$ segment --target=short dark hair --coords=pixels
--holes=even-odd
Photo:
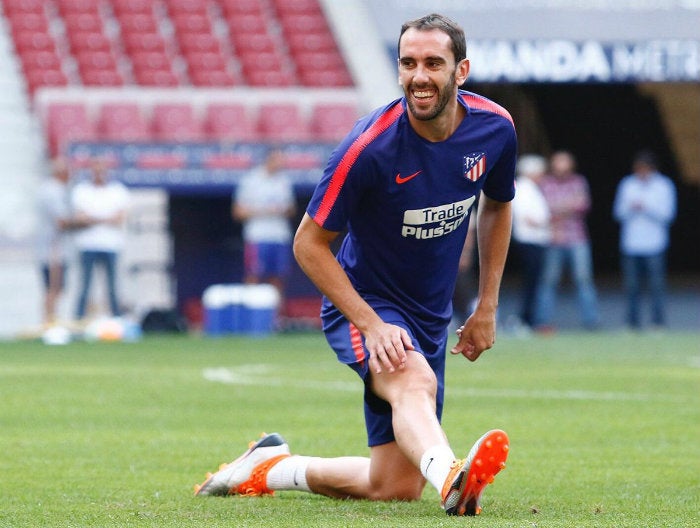
[[[402,25],[397,47],[398,56],[400,57],[400,43],[402,35],[410,28],[414,28],[420,31],[426,31],[436,29],[440,30],[447,34],[450,38],[452,43],[452,49],[456,64],[466,58],[466,39],[464,31],[458,24],[449,18],[443,15],[433,13],[420,18],[406,22]]]
[[[658,162],[655,153],[650,150],[641,150],[636,153],[633,158],[633,164],[643,164],[655,169],[658,167]]]

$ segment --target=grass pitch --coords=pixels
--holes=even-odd
[[[486,490],[483,500],[484,513],[476,518],[445,517],[435,491],[427,486],[422,500],[411,504],[338,501],[303,493],[279,492],[275,498],[194,498],[191,486],[202,480],[205,472],[238,456],[261,431],[282,433],[295,453],[329,456],[366,453],[360,383],[350,370],[338,364],[320,334],[284,335],[262,340],[240,338],[150,337],[138,343],[79,343],[53,348],[34,342],[0,343],[0,526],[82,526],[331,527],[685,527],[700,526],[700,335],[693,333],[654,336],[599,333],[516,340],[504,337],[474,365],[458,357],[449,357],[444,426],[457,453],[463,455],[485,430],[497,427],[507,430],[512,443],[508,466]]]

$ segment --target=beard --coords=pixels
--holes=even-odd
[[[404,92],[408,107],[414,117],[419,120],[424,121],[428,121],[436,118],[442,113],[447,105],[455,95],[456,91],[454,87],[456,86],[456,70],[453,71],[447,84],[440,89],[437,86],[433,87],[438,94],[438,99],[433,107],[423,111],[419,111],[415,106],[410,93],[411,87],[404,87]]]

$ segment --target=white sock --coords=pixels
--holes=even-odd
[[[438,493],[441,493],[445,480],[449,473],[452,464],[455,460],[455,456],[449,445],[437,445],[430,448],[422,455],[420,463],[420,470],[423,476],[437,489]]]
[[[306,471],[309,464],[316,457],[302,456],[295,455],[283,459],[270,468],[267,475],[267,487],[271,490],[291,490],[311,492],[306,480]]]

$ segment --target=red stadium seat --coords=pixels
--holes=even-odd
[[[154,135],[156,139],[166,141],[194,141],[202,139],[204,136],[202,127],[200,122],[196,119],[193,108],[189,104],[167,103],[154,104],[152,121]]]
[[[317,14],[322,12],[317,0],[273,0],[273,3],[278,13],[282,16],[290,14]]]
[[[33,94],[38,88],[46,86],[66,86],[68,83],[68,79],[64,72],[60,69],[56,69],[36,68],[37,69],[25,70],[25,76],[29,93]]]
[[[72,52],[75,53],[90,51],[94,52],[97,51],[108,52],[111,48],[111,42],[103,33],[90,31],[78,31],[68,33],[68,39]]]
[[[284,59],[279,53],[247,53],[239,56],[239,61],[241,65],[242,71],[251,86],[287,86],[295,84],[295,80],[291,72],[284,68]]]
[[[85,31],[102,32],[103,30],[102,18],[96,13],[70,13],[63,17],[67,33],[78,31]]]
[[[275,42],[269,34],[265,33],[251,33],[237,32],[231,35],[231,40],[237,52],[241,55],[251,53],[272,53],[276,51],[277,47]]]
[[[297,81],[291,73],[271,70],[253,70],[245,73],[245,77],[248,85],[256,87],[282,87],[297,85]]]
[[[150,139],[150,133],[148,125],[137,103],[105,103],[100,107],[98,116],[97,125],[98,132],[102,140],[113,141],[144,141]]]
[[[337,141],[343,138],[350,130],[359,117],[357,108],[354,104],[332,103],[318,103],[312,107],[310,122],[310,126],[311,132],[314,138],[319,141]]]
[[[56,70],[61,69],[61,60],[56,51],[50,51],[27,51],[20,54],[20,60],[25,71],[37,69],[41,69]]]
[[[172,71],[172,63],[170,58],[165,52],[149,51],[141,51],[137,52],[133,52],[131,56],[134,72],[147,71]]]
[[[131,14],[152,14],[154,10],[153,0],[112,0],[112,8],[117,16],[128,13]]]
[[[205,110],[204,121],[205,132],[210,139],[228,141],[254,141],[258,139],[255,123],[251,118],[247,106],[243,104],[210,103]]]
[[[49,105],[47,112],[47,120],[46,127],[48,132],[49,144],[52,154],[56,154],[63,151],[71,141],[78,140],[88,140],[95,139],[95,134],[94,127],[88,116],[87,110],[85,106],[79,103],[54,103]]]
[[[17,53],[42,51],[55,52],[56,50],[56,44],[52,36],[45,32],[24,30],[17,32],[14,36],[14,42]]]
[[[158,24],[152,12],[149,13],[125,13],[118,16],[118,21],[120,25],[123,36],[132,33],[158,33]]]
[[[83,51],[76,54],[76,58],[79,68],[83,68],[89,70],[111,70],[116,71],[117,67],[115,56],[111,52],[99,51]]]
[[[8,17],[13,34],[17,32],[26,31],[36,31],[48,33],[48,21],[46,15],[42,12],[38,13],[31,12],[23,13],[16,13]]]
[[[213,35],[204,33],[186,33],[178,36],[177,41],[183,53],[196,52],[210,52],[221,53],[221,44],[217,38]]]
[[[120,86],[124,85],[124,78],[118,71],[109,69],[96,69],[82,68],[80,71],[83,85],[88,86]]]
[[[189,72],[189,74],[192,85],[203,87],[228,87],[237,85],[236,78],[230,72],[217,70],[197,70]]]
[[[56,4],[61,15],[65,16],[68,14],[72,14],[89,13],[98,14],[99,10],[99,3],[93,0],[56,0]]]
[[[167,50],[167,46],[165,40],[161,34],[156,32],[151,33],[149,32],[140,33],[135,32],[124,34],[122,39],[125,50],[130,55],[140,52],[155,52],[165,54]]]
[[[316,70],[345,69],[345,64],[344,59],[336,49],[329,51],[303,52],[295,52],[292,56],[299,70],[308,70],[312,71]]]
[[[2,2],[4,14],[10,17],[16,14],[27,14],[31,13],[36,14],[44,14],[44,0],[5,0]]]
[[[263,15],[263,8],[260,0],[221,0],[221,5],[225,16],[246,14]]]
[[[138,84],[143,86],[164,87],[174,87],[180,84],[179,80],[173,72],[168,70],[139,70],[134,72],[134,77],[137,83]]]
[[[59,127],[76,124],[87,126],[90,122],[88,115],[87,108],[81,103],[50,103],[47,112],[47,122],[49,128],[58,126]]]
[[[189,71],[226,71],[227,65],[225,58],[221,53],[211,52],[202,52],[194,51],[186,54],[185,57]]]
[[[275,52],[269,53],[257,53],[253,52],[249,53],[239,54],[239,60],[243,69],[246,74],[252,71],[263,71],[282,72],[284,59],[280,54]]]
[[[172,15],[177,14],[185,14],[189,15],[200,14],[205,15],[207,11],[207,2],[204,0],[166,0],[166,3],[168,10]]]
[[[303,86],[312,87],[349,87],[354,85],[353,81],[348,72],[344,69],[332,69],[330,70],[304,70],[299,72],[300,81]]]
[[[200,33],[211,34],[212,30],[212,25],[209,17],[205,14],[176,13],[170,18],[177,33]]]
[[[321,12],[317,14],[292,14],[284,16],[280,20],[281,25],[285,34],[288,35],[295,33],[313,33],[328,32],[329,30],[325,17]]]
[[[230,34],[232,35],[237,32],[252,33],[268,33],[268,24],[267,20],[263,15],[243,14],[236,14],[234,15],[228,15],[226,19]]]
[[[258,131],[263,139],[274,141],[303,141],[310,138],[308,123],[303,119],[299,108],[296,104],[290,103],[265,103],[260,106],[258,116]]]
[[[287,35],[287,42],[292,53],[299,52],[307,52],[328,51],[337,49],[335,40],[330,32],[324,32],[315,33],[294,33]]]

